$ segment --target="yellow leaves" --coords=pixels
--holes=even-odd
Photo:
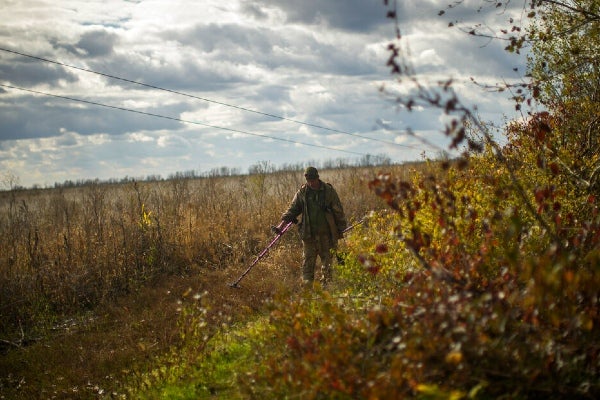
[[[427,399],[432,399],[459,400],[464,398],[467,396],[464,392],[456,390],[452,390],[448,393],[434,384],[417,384],[416,389],[422,396],[422,398]]]
[[[138,224],[142,229],[149,227],[152,225],[151,214],[153,213],[150,211],[146,211],[145,204],[142,204],[141,208],[140,217]]]
[[[453,350],[448,353],[447,353],[445,358],[445,362],[449,364],[456,365],[462,362],[463,360],[463,353],[457,350]]]
[[[301,321],[301,319],[296,319],[293,325],[294,332],[295,331],[302,331],[303,329],[303,325]]]
[[[476,399],[481,391],[489,385],[485,382],[481,382],[475,386],[466,393],[460,390],[449,390],[449,391],[439,388],[439,386],[434,384],[417,384],[415,388],[417,392],[421,395],[419,398],[435,400],[439,399],[450,400],[458,400],[466,398],[469,399]]]
[[[593,319],[588,315],[583,314],[579,316],[579,322],[582,329],[588,332],[592,331],[594,324]]]

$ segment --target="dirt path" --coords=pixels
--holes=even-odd
[[[61,325],[47,338],[24,348],[14,349],[0,356],[0,399],[43,399],[58,398],[81,399],[96,398],[110,393],[119,387],[119,382],[128,371],[169,349],[178,341],[178,309],[187,296],[204,293],[203,304],[209,307],[211,321],[218,327],[224,318],[235,321],[239,316],[259,311],[264,301],[283,285],[290,285],[294,274],[289,271],[279,271],[263,267],[262,272],[247,275],[239,289],[233,289],[227,285],[236,279],[243,270],[203,270],[190,277],[167,277],[109,305],[102,306],[77,320],[70,320]]]

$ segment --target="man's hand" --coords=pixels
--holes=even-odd
[[[283,227],[287,222],[283,220],[276,226],[272,226],[271,229],[273,232],[279,235],[283,234],[282,233],[282,229]]]

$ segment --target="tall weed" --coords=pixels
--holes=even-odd
[[[3,242],[0,258],[0,316],[3,321],[0,338],[17,345],[29,338],[33,338],[60,319],[84,311],[133,291],[165,274],[201,273],[203,269],[222,269],[248,264],[264,245],[270,234],[270,226],[276,224],[295,192],[304,181],[300,172],[275,172],[266,167],[248,176],[214,176],[203,178],[188,178],[176,177],[168,181],[109,184],[94,182],[82,187],[12,191],[0,193],[0,232]],[[322,179],[333,183],[339,192],[349,217],[359,219],[366,211],[383,206],[359,182],[366,170],[349,168],[322,172]],[[290,235],[282,240],[282,246],[297,245],[297,237]]]

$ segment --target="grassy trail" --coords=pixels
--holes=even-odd
[[[45,337],[26,347],[12,348],[0,355],[0,399],[41,399],[60,398],[77,399],[110,398],[119,393],[123,381],[131,371],[143,369],[154,357],[165,353],[178,342],[178,309],[183,298],[202,292],[210,311],[208,321],[217,328],[224,320],[236,321],[239,316],[258,310],[275,288],[274,282],[285,283],[286,279],[274,278],[271,273],[249,274],[240,289],[229,288],[228,284],[240,274],[236,270],[204,270],[190,277],[166,277],[108,305],[103,305],[82,317],[68,321],[55,329]],[[289,280],[293,274],[287,274]]]

